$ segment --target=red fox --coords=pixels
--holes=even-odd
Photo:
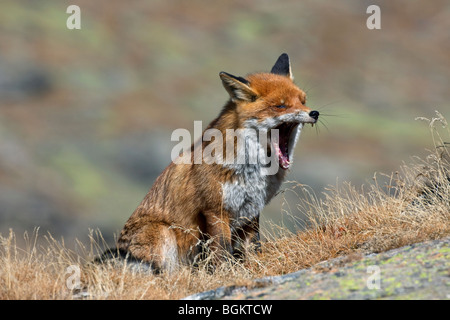
[[[228,256],[244,257],[247,249],[259,246],[259,219],[261,211],[277,192],[292,162],[295,147],[304,124],[314,125],[318,120],[320,112],[312,110],[306,106],[306,94],[294,84],[288,55],[284,53],[277,60],[270,73],[254,73],[244,77],[235,76],[225,72],[219,74],[223,84],[230,97],[217,118],[211,122],[206,130],[215,129],[222,133],[224,145],[230,142],[238,156],[242,150],[238,147],[234,136],[227,138],[227,130],[250,129],[258,131],[274,129],[278,132],[278,139],[272,141],[270,135],[264,143],[254,139],[246,142],[252,147],[267,153],[276,159],[277,171],[273,174],[264,173],[266,166],[260,162],[246,163],[199,163],[194,161],[192,151],[190,163],[177,164],[173,162],[161,173],[148,193],[126,223],[118,238],[117,247],[120,253],[134,260],[148,264],[153,271],[174,270],[180,265],[194,263],[206,244],[210,254],[214,253],[217,257]],[[202,138],[198,143],[192,145],[189,151],[204,150],[213,142]]]

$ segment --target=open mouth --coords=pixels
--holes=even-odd
[[[274,128],[278,130],[279,136],[278,142],[275,138],[273,141],[273,146],[275,151],[278,156],[279,162],[280,167],[285,170],[289,168],[291,161],[290,157],[291,157],[293,153],[290,149],[294,147],[294,141],[297,131],[297,127],[302,124],[296,122],[285,122]]]

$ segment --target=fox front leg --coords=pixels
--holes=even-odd
[[[248,253],[248,252],[252,250],[257,252],[261,252],[260,234],[259,227],[259,216],[250,219],[246,218],[245,217],[246,221],[239,223],[240,226],[234,228],[233,235],[233,240],[234,256],[238,259],[243,260]]]
[[[226,260],[233,255],[232,238],[230,223],[230,219],[228,215],[223,213],[218,215],[214,212],[211,211],[204,213],[205,221],[205,232],[210,242],[209,247],[210,251],[212,255],[212,263],[215,265],[222,261]]]

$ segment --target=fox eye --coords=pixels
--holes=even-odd
[[[285,109],[286,107],[286,106],[282,104],[283,105],[277,105],[276,108],[279,109]]]

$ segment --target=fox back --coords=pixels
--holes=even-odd
[[[254,73],[242,78],[225,72],[219,74],[223,84],[230,97],[217,118],[213,120],[205,130],[201,139],[179,155],[160,175],[141,203],[128,220],[120,234],[117,247],[121,254],[135,260],[149,264],[153,270],[174,270],[178,265],[193,263],[199,256],[211,255],[213,264],[228,256],[243,258],[248,250],[259,248],[259,218],[261,212],[278,190],[293,160],[294,148],[305,124],[316,124],[320,113],[306,107],[306,94],[294,84],[288,55],[282,53],[269,73]],[[201,155],[200,161],[195,157]]]

